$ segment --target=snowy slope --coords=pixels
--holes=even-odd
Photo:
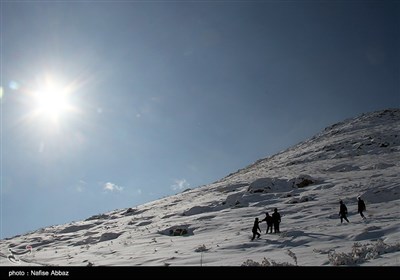
[[[209,266],[272,265],[328,266],[332,265],[400,266],[400,108],[366,114],[331,126],[312,138],[275,155],[258,161],[214,183],[132,208],[118,210],[90,217],[83,221],[43,228],[26,234],[2,240],[0,244],[0,265],[7,266],[11,265],[112,266]],[[263,220],[266,211],[271,213],[276,206],[282,217],[281,234],[265,234],[265,221],[260,225],[262,232],[261,238],[251,241],[251,230],[255,216]],[[339,200],[343,200],[349,210],[349,222],[341,224],[338,216]],[[360,194],[366,203],[366,220],[362,220],[357,211],[357,198]],[[18,250],[23,255],[15,255]]]

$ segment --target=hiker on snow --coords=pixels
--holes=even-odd
[[[259,225],[259,219],[257,218],[255,218],[254,224],[252,230],[253,236],[251,240],[255,240],[254,239],[257,234],[257,238],[261,237],[260,236],[260,233],[257,232],[259,231],[261,232]]]
[[[272,219],[274,227],[274,233],[280,233],[279,225],[281,221],[281,217],[278,211],[277,212],[277,207],[276,209],[275,207],[274,212],[272,215]]]
[[[270,229],[270,233],[272,233],[272,229],[273,221],[272,217],[270,216],[268,212],[266,212],[266,215],[264,219],[262,220],[261,221],[261,222],[266,221],[267,225],[266,234],[268,234],[268,230]]]
[[[340,210],[339,214],[341,221],[341,223],[343,223],[343,219],[344,219],[348,222],[350,221],[347,218],[347,213],[348,213],[346,205],[344,204],[342,200],[340,200]]]
[[[358,200],[358,213],[360,213],[360,215],[364,220],[365,218],[365,217],[363,213],[363,211],[366,211],[366,207],[364,202],[359,195]]]

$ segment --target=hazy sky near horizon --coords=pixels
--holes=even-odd
[[[92,215],[119,208],[131,207],[191,188],[211,183],[262,158],[272,155],[312,136],[333,123],[371,111],[400,106],[400,2],[393,1],[171,1],[1,1],[1,92],[1,239],[45,226],[84,219]],[[63,98],[54,99],[60,92]]]

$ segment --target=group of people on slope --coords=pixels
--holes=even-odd
[[[346,205],[344,204],[342,200],[340,200],[340,208],[339,215],[341,222],[342,223],[343,223],[343,219],[349,222],[348,218],[347,220],[347,215],[348,213]],[[358,212],[363,219],[365,219],[365,217],[363,213],[363,211],[366,211],[366,207],[365,202],[361,199],[360,195],[357,199],[358,199]]]
[[[272,225],[274,228],[274,233],[278,233],[280,232],[279,227],[279,225],[281,221],[281,216],[278,211],[275,207],[274,212],[271,217],[267,211],[264,219],[260,221],[259,220],[258,218],[255,218],[254,224],[252,230],[253,235],[251,240],[254,240],[257,235],[257,239],[261,236],[259,232],[261,232],[261,230],[259,226],[259,223],[266,221],[267,225],[266,233],[267,235],[269,230],[271,234],[272,232]],[[342,200],[340,200],[340,208],[339,215],[341,222],[342,223],[343,223],[343,219],[348,222],[350,221],[346,218],[348,213],[346,205],[344,204]],[[358,199],[358,212],[363,219],[365,219],[365,217],[362,211],[366,211],[366,206],[364,202],[361,198],[360,196],[356,199]]]
[[[258,231],[262,232],[259,226],[259,223],[266,221],[267,225],[266,233],[267,235],[269,230],[271,234],[272,232],[272,225],[274,228],[274,233],[278,233],[280,232],[279,227],[280,221],[281,223],[281,218],[280,214],[277,209],[275,207],[274,212],[271,217],[267,211],[264,219],[260,221],[258,220],[260,219],[256,218],[255,219],[252,231],[253,235],[253,236],[251,240],[255,240],[256,234],[258,239],[261,235]]]

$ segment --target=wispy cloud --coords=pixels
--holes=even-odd
[[[86,187],[87,183],[83,180],[79,180],[79,181],[75,187],[75,190],[80,193],[84,191]]]
[[[108,183],[104,184],[103,189],[106,191],[115,192],[113,191],[118,192],[119,192],[123,191],[123,187],[122,187],[110,182],[106,182]]]
[[[185,180],[187,179],[176,179],[174,182],[176,183],[171,186],[171,188],[174,190],[181,190],[187,188],[191,187],[190,186],[190,184]]]

